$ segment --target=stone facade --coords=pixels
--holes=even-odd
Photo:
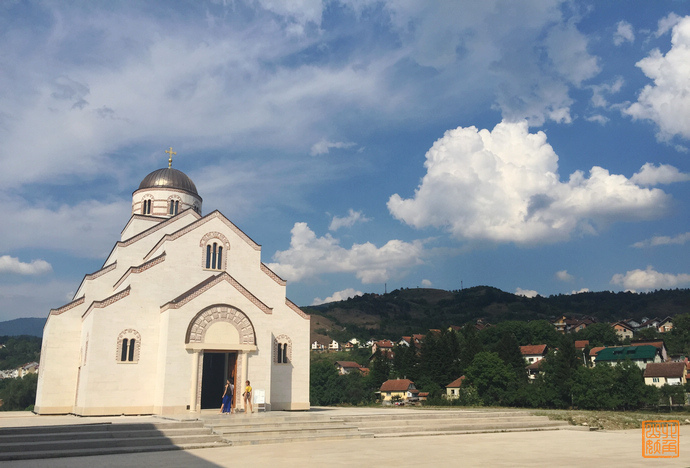
[[[263,408],[275,410],[305,410],[309,408],[309,316],[286,298],[286,283],[261,262],[261,247],[218,211],[201,217],[201,198],[193,192],[172,187],[140,187],[133,195],[132,215],[101,270],[85,276],[71,303],[50,311],[44,330],[35,413],[44,414],[113,415],[126,414],[176,414],[220,406],[220,396],[226,377],[235,381],[235,405],[238,409],[244,381],[250,380],[256,395],[264,395]],[[151,214],[142,214],[142,200],[153,199]],[[277,342],[281,344],[282,359],[275,359]],[[168,204],[176,202],[175,211]]]

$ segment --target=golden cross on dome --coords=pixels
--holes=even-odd
[[[172,164],[172,156],[178,154],[172,150],[172,147],[169,148],[169,149],[164,152],[168,154],[169,154],[169,168],[171,168]]]

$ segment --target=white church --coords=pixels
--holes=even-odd
[[[71,303],[51,310],[44,328],[35,412],[39,414],[59,414],[94,415],[177,414],[219,407],[226,378],[235,384],[233,408],[240,408],[245,380],[251,381],[255,406],[271,410],[309,410],[309,316],[286,297],[286,282],[261,262],[261,247],[217,210],[202,217],[202,201],[192,180],[182,172],[172,168],[172,147],[168,167],[149,173],[132,196],[132,214],[101,270],[85,275]]]

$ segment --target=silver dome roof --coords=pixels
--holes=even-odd
[[[140,184],[139,189],[152,188],[173,188],[183,190],[198,196],[198,193],[194,183],[192,181],[187,175],[177,169],[169,168],[163,168],[152,172],[145,177]]]

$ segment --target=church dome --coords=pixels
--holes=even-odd
[[[177,169],[169,168],[163,168],[152,172],[143,179],[139,186],[139,190],[149,188],[171,188],[183,190],[190,193],[198,196],[198,193],[194,183],[187,175]]]

